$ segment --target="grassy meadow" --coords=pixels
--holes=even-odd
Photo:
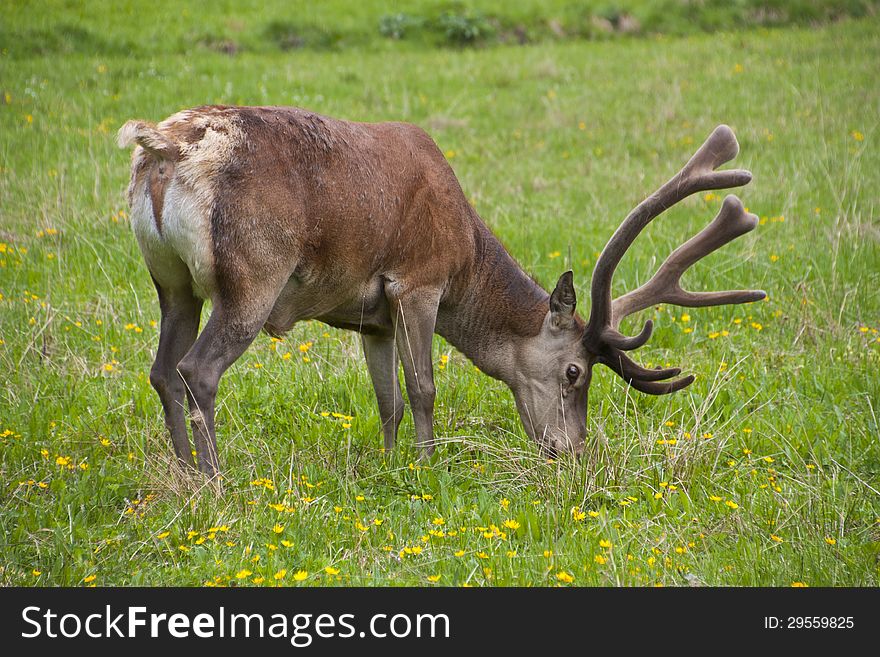
[[[773,26],[705,19],[632,35],[551,34],[553,10],[572,23],[575,3],[464,3],[467,11],[510,12],[492,26],[532,22],[530,43],[448,44],[381,36],[379,3],[324,2],[300,15],[282,3],[220,3],[216,14],[201,20],[199,3],[123,3],[116,14],[82,2],[12,3],[0,12],[0,585],[368,585],[876,586],[880,577],[880,222],[880,22],[871,2],[826,4],[859,9]],[[636,358],[644,364],[675,364],[698,377],[692,386],[674,395],[653,398],[628,389],[610,370],[597,366],[591,387],[586,456],[547,462],[525,436],[506,386],[487,377],[438,336],[435,340],[437,454],[419,464],[408,413],[395,452],[383,453],[373,393],[357,335],[313,322],[300,323],[281,342],[262,335],[221,381],[217,416],[222,482],[175,471],[158,400],[147,379],[158,340],[159,306],[125,213],[129,153],[115,148],[115,130],[130,117],[157,121],[180,109],[204,103],[296,105],[353,121],[405,120],[425,127],[446,154],[472,204],[526,270],[547,288],[571,265],[583,314],[588,310],[589,277],[597,255],[626,212],[676,171],[718,123],[732,125],[742,148],[735,165],[752,170],[754,183],[736,192],[761,220],[757,229],[704,260],[685,276],[690,289],[762,288],[770,295],[764,303],[705,309],[655,308],[655,333]],[[695,196],[659,218],[644,232],[618,270],[614,290],[621,293],[646,280],[670,251],[703,227],[720,208],[723,193]],[[296,16],[358,38],[283,47],[269,38]],[[651,2],[620,2],[648,26]],[[408,2],[408,11],[436,15],[438,4]]]

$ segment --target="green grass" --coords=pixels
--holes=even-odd
[[[113,55],[215,51],[227,53],[357,49],[398,50],[438,46],[456,48],[585,39],[602,40],[621,37],[660,34],[679,35],[749,28],[820,24],[844,19],[878,15],[880,0],[619,0],[399,0],[393,4],[376,0],[320,0],[216,0],[206,12],[204,3],[185,0],[148,7],[136,0],[116,0],[111,11],[105,3],[83,0],[8,0],[0,11],[0,50],[14,57],[68,53]]]
[[[0,58],[0,341],[0,585],[199,585],[209,582],[243,585],[294,584],[426,585],[439,574],[438,585],[552,585],[572,575],[574,585],[877,585],[880,523],[877,401],[880,397],[880,227],[877,222],[880,23],[870,18],[825,27],[593,42],[571,41],[481,49],[402,48],[225,54],[141,45],[132,57],[121,51],[9,53]],[[769,291],[769,301],[741,307],[658,311],[654,338],[638,355],[642,362],[679,364],[699,377],[686,391],[660,399],[629,392],[609,370],[597,367],[591,389],[587,454],[582,463],[544,462],[519,425],[511,395],[438,338],[435,344],[438,389],[435,429],[441,444],[433,461],[418,466],[408,416],[396,451],[383,455],[372,391],[356,335],[306,322],[276,344],[263,335],[221,381],[217,435],[225,475],[219,492],[196,475],[181,477],[172,470],[159,401],[146,380],[158,339],[159,304],[124,214],[129,155],[113,146],[115,130],[128,118],[160,119],[181,108],[206,102],[301,105],[325,114],[360,120],[403,119],[426,127],[450,159],[470,200],[518,260],[548,287],[571,260],[584,310],[595,256],[627,210],[677,170],[718,122],[732,125],[743,149],[736,164],[752,169],[756,180],[740,193],[749,209],[764,218],[757,230],[704,261],[685,281],[694,289],[758,287]],[[660,258],[711,220],[721,199],[697,197],[657,219],[622,264],[614,285],[620,292],[648,278]],[[12,32],[53,24],[47,13],[8,21]],[[142,26],[171,20],[157,11],[118,33],[123,44]],[[90,33],[117,40],[108,18],[95,18]],[[183,19],[169,34],[170,43],[197,23]]]

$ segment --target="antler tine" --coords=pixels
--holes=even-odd
[[[659,381],[667,379],[677,375],[682,371],[678,367],[663,369],[659,368],[653,369],[644,368],[630,359],[630,358],[620,351],[615,349],[610,349],[608,353],[600,355],[598,361],[611,367],[621,375],[625,380],[636,379],[643,381]]]
[[[607,342],[624,343],[627,349],[642,345],[651,336],[648,325],[635,340],[628,340],[611,325],[613,317],[611,293],[611,284],[614,271],[625,253],[642,230],[659,214],[688,196],[699,191],[727,188],[745,185],[751,180],[751,173],[743,170],[714,171],[717,167],[731,160],[738,153],[739,147],[732,130],[727,125],[719,125],[683,168],[665,184],[636,207],[626,218],[608,242],[600,255],[595,267],[591,284],[591,313],[584,335],[584,343],[595,347]]]
[[[636,379],[627,381],[632,387],[641,392],[654,395],[663,395],[672,393],[682,389],[690,385],[695,379],[694,375],[689,375],[679,379],[669,382],[648,382]]]
[[[741,201],[735,195],[728,195],[724,200],[720,211],[708,226],[674,251],[660,267],[652,278],[639,288],[613,300],[610,326],[616,330],[623,318],[638,311],[658,303],[670,303],[681,306],[692,307],[744,303],[763,299],[767,294],[761,290],[740,290],[696,293],[683,290],[680,285],[680,279],[684,272],[699,260],[726,244],[755,228],[759,217],[745,212]]]
[[[665,395],[683,389],[692,383],[696,379],[692,374],[672,381],[664,381],[660,380],[676,375],[681,371],[677,368],[672,368],[665,370],[647,370],[636,364],[620,352],[599,356],[599,361],[613,370],[631,386],[641,392],[654,395]],[[649,373],[649,378],[640,377],[636,374],[640,371]]]

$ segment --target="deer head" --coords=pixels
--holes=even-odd
[[[586,435],[586,408],[592,368],[597,362],[610,368],[635,390],[659,396],[683,389],[694,381],[693,374],[678,378],[680,368],[648,369],[634,362],[626,353],[644,345],[652,335],[653,323],[649,319],[637,336],[626,336],[618,330],[622,319],[645,308],[663,303],[692,307],[745,303],[765,299],[766,293],[757,289],[716,292],[688,292],[680,286],[681,275],[700,259],[757,226],[757,217],[746,212],[738,197],[727,195],[717,216],[706,228],[676,249],[646,284],[613,300],[611,286],[615,268],[638,235],[655,217],[685,198],[697,192],[743,186],[752,179],[746,170],[715,170],[736,156],[739,146],[731,129],[723,124],[714,131],[684,167],[675,176],[632,210],[605,246],[596,263],[591,284],[591,310],[586,324],[575,314],[576,298],[571,272],[563,273],[550,297],[550,306],[539,334],[521,345],[516,354],[516,371],[525,373],[511,385],[526,432],[549,452],[582,452]]]

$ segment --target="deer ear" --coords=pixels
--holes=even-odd
[[[550,297],[551,324],[556,328],[567,328],[571,326],[576,305],[576,296],[573,284],[573,276],[572,271],[567,271],[561,275]]]

